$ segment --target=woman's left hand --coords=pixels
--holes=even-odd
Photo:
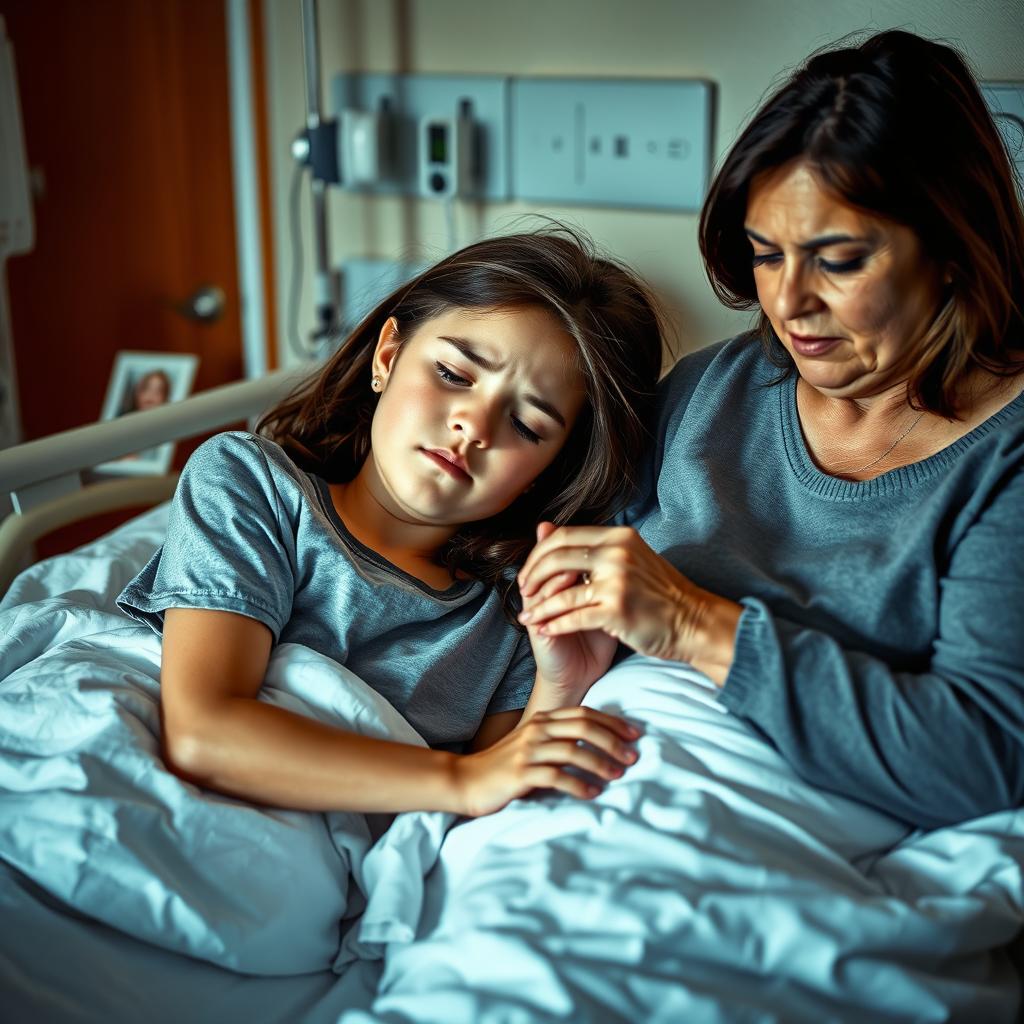
[[[544,636],[561,636],[582,631],[600,630],[640,653],[664,659],[694,663],[718,682],[723,682],[732,658],[732,642],[742,607],[699,588],[654,551],[630,527],[561,527],[548,534],[531,552],[518,576],[525,609],[519,620]],[[563,585],[567,574],[575,574],[581,582],[568,588]]]

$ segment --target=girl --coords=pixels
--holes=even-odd
[[[593,659],[563,660],[546,675],[535,671],[529,639],[515,623],[514,575],[534,542],[534,524],[603,521],[625,502],[646,436],[644,421],[660,369],[662,345],[658,313],[642,284],[625,268],[597,256],[578,234],[559,228],[481,241],[446,258],[392,295],[367,316],[324,367],[260,422],[257,435],[226,432],[201,445],[184,469],[172,506],[165,545],[119,597],[119,607],[163,634],[161,689],[166,759],[174,772],[230,795],[297,809],[391,812],[424,808],[483,815],[540,786],[587,798],[599,791],[579,770],[607,781],[635,759],[633,729],[619,719],[575,705],[604,665]],[[351,734],[256,700],[274,642],[302,643],[346,665],[392,703],[431,745],[426,749]]]

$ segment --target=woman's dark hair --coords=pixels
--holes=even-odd
[[[370,388],[372,358],[381,330],[390,318],[397,320],[399,337],[406,341],[426,322],[452,309],[493,310],[528,307],[551,312],[576,343],[578,365],[585,382],[586,400],[560,453],[527,492],[495,517],[461,526],[442,552],[449,568],[499,587],[511,618],[515,609],[510,569],[522,563],[535,540],[535,524],[544,518],[557,524],[603,522],[625,504],[636,483],[636,473],[648,439],[653,400],[663,354],[662,318],[655,301],[643,283],[627,267],[597,253],[592,242],[580,232],[558,224],[536,231],[481,240],[445,258],[379,303],[343,342],[327,363],[259,421],[257,430],[279,443],[297,464],[333,483],[354,478],[370,451],[370,427],[378,397]]]
[[[727,307],[757,308],[750,243],[744,231],[750,185],[758,175],[798,159],[805,160],[823,186],[848,205],[911,228],[933,264],[952,278],[908,383],[913,404],[949,417],[957,415],[958,389],[966,373],[978,366],[1006,377],[1024,370],[1024,222],[1017,173],[965,59],[954,49],[903,31],[877,33],[857,47],[818,52],[765,101],[726,157],[713,182],[701,216],[700,246],[711,285]],[[762,310],[758,329],[769,357],[779,366],[792,368],[791,361]]]

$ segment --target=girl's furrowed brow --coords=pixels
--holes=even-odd
[[[454,346],[463,356],[482,368],[491,372],[496,372],[504,367],[505,363],[498,363],[487,359],[474,350],[471,343],[466,339],[450,336],[440,336],[441,340],[445,341]],[[544,399],[528,393],[522,399],[547,415],[555,421],[564,429],[566,425],[565,418],[556,407]]]
[[[482,368],[491,372],[496,372],[504,367],[504,363],[490,360],[479,354],[472,346],[471,342],[465,339],[451,336],[440,336],[441,340],[446,341],[455,347],[463,356]]]

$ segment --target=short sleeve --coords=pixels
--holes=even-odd
[[[521,710],[527,706],[535,682],[536,668],[528,635],[523,632],[518,641],[509,668],[488,705],[485,716],[512,710]]]
[[[171,505],[165,542],[140,573],[119,596],[117,604],[122,611],[162,633],[164,612],[171,607],[232,611],[255,619],[270,627],[276,641],[291,612],[296,576],[295,534],[281,508],[279,493],[267,456],[254,436],[234,432],[217,435],[200,446],[186,463]]]

